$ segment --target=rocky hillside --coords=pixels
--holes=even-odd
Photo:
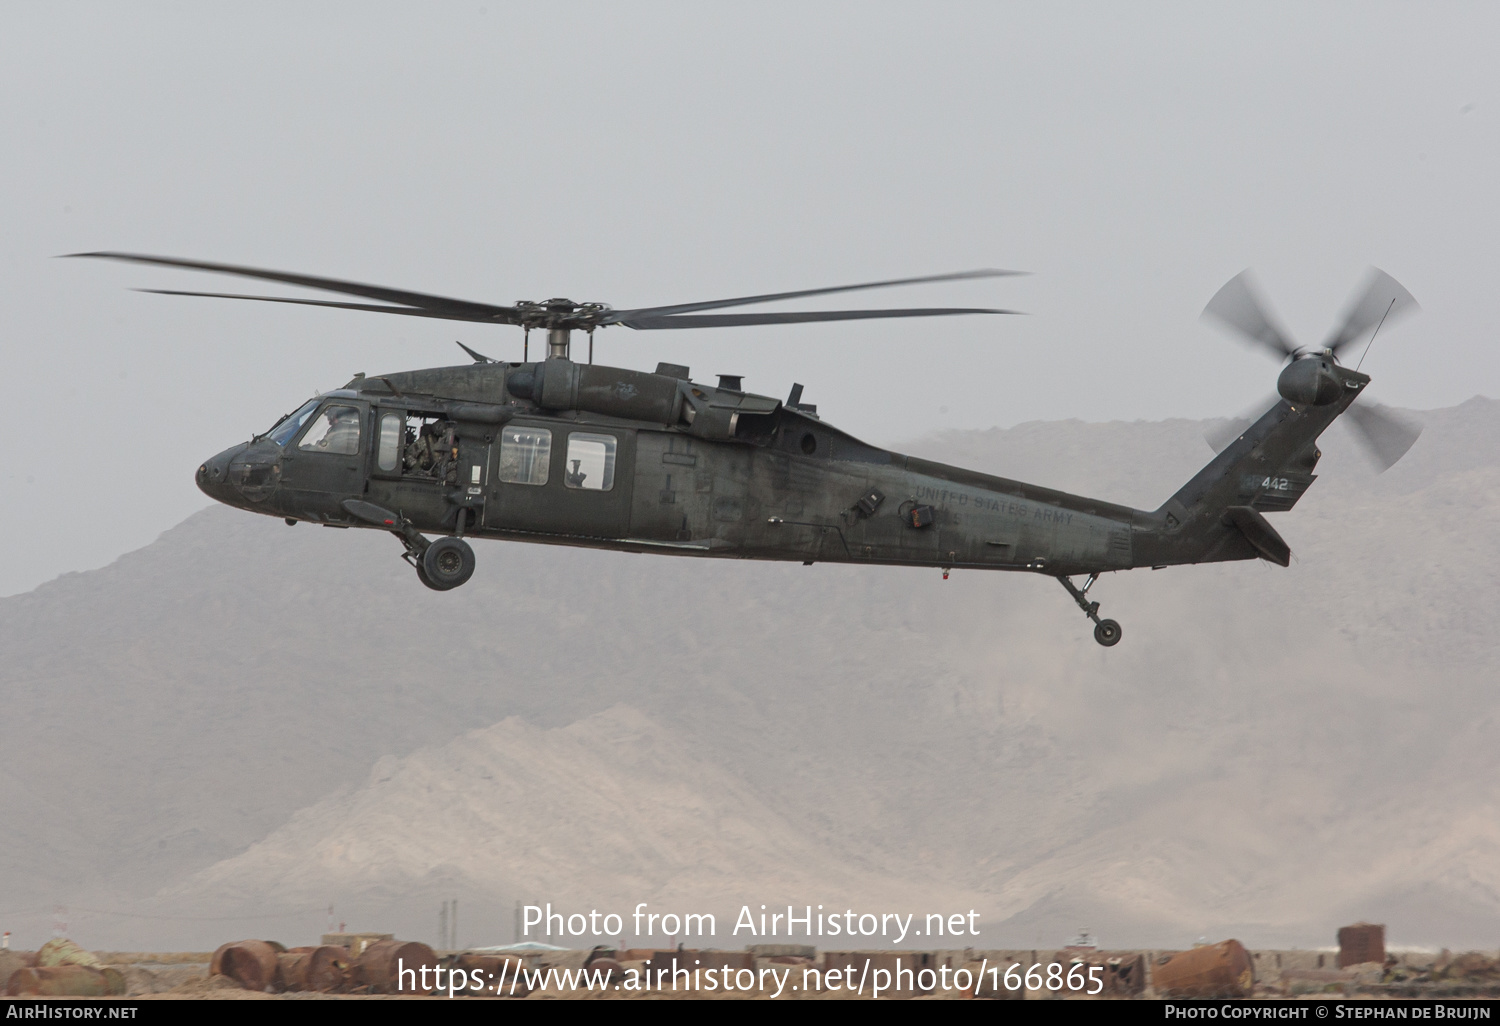
[[[1497,650],[1490,626],[1500,562],[1500,403],[1481,399],[1421,416],[1428,430],[1403,462],[1382,477],[1369,473],[1336,428],[1325,439],[1324,475],[1294,512],[1273,518],[1297,556],[1288,570],[1253,563],[1112,575],[1094,593],[1126,629],[1123,644],[1106,652],[1055,582],[1023,575],[725,563],[486,543],[472,583],[441,596],[421,589],[386,536],[298,527],[215,507],[114,563],[0,602],[0,909],[21,944],[43,938],[60,903],[76,936],[92,946],[187,947],[246,932],[303,939],[324,929],[328,903],[353,926],[433,934],[438,900],[460,898],[462,942],[509,940],[512,901],[749,903],[830,900],[881,910],[983,907],[986,944],[1052,942],[1084,925],[1112,944],[1167,945],[1231,931],[1252,945],[1328,944],[1336,926],[1359,917],[1388,923],[1392,943],[1492,944],[1500,897],[1496,827]],[[1199,422],[1053,423],[930,437],[908,447],[921,455],[1152,507],[1209,458]]]

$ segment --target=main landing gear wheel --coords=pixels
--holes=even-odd
[[[414,562],[416,573],[421,583],[427,587],[436,590],[446,590],[432,583],[423,566],[419,556]]]
[[[1094,638],[1100,646],[1110,647],[1118,643],[1122,635],[1122,630],[1119,623],[1111,619],[1100,619],[1098,615],[1099,603],[1088,599],[1087,594],[1089,590],[1098,579],[1098,573],[1091,573],[1081,588],[1077,587],[1066,575],[1058,575],[1057,578],[1088,618],[1095,623]]]
[[[429,544],[417,564],[418,575],[423,584],[434,590],[446,591],[464,584],[471,576],[475,568],[475,557],[471,546],[460,538],[442,537]]]

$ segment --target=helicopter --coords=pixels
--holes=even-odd
[[[1091,622],[1097,643],[1113,647],[1123,636],[1118,621],[1102,618],[1089,592],[1104,572],[1256,558],[1288,567],[1292,551],[1263,514],[1291,510],[1315,479],[1319,435],[1343,413],[1382,470],[1410,449],[1420,429],[1371,401],[1356,405],[1371,379],[1337,358],[1369,331],[1417,306],[1409,291],[1377,268],[1322,346],[1298,347],[1273,319],[1247,271],[1232,278],[1203,312],[1285,363],[1268,409],[1210,442],[1219,454],[1157,509],[1147,511],[908,456],[863,442],[823,420],[796,383],[785,401],[748,392],[737,375],[720,375],[714,385],[693,381],[687,367],[661,362],[652,373],[593,364],[593,334],[604,327],[659,330],[869,319],[1009,314],[979,307],[712,313],[727,308],[879,288],[1008,276],[1019,271],[983,270],[627,310],[560,298],[495,305],[309,275],[160,256],[104,251],[71,255],[217,273],[358,297],[368,302],[159,289],[151,293],[284,303],[522,327],[522,362],[497,361],[459,342],[472,363],[353,378],[342,387],[313,397],[254,437],[205,460],[195,472],[198,488],[220,503],[298,523],[389,531],[423,585],[442,592],[464,585],[476,568],[471,538],[493,538],[679,556],[927,567],[1027,572],[1056,578]],[[529,361],[532,330],[546,331],[546,357]],[[588,362],[570,358],[574,332],[588,336]]]

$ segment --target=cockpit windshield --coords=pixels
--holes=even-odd
[[[318,407],[320,400],[315,397],[296,411],[277,422],[265,437],[278,444],[284,446],[292,439],[307,421]]]

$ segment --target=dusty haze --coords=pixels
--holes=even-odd
[[[9,397],[0,494],[9,541],[0,598],[0,917],[23,946],[46,938],[58,904],[79,941],[99,947],[203,947],[246,933],[309,940],[335,919],[434,940],[438,901],[459,897],[463,943],[509,940],[512,901],[819,902],[984,908],[985,942],[1053,945],[1085,925],[1110,944],[1175,945],[1232,932],[1249,944],[1321,944],[1355,918],[1387,921],[1392,943],[1500,944],[1494,743],[1500,411],[1500,347],[1494,345],[1500,191],[1500,6],[1395,3],[1085,4],[374,2],[100,5],[0,4],[0,358]],[[198,463],[350,376],[462,361],[453,340],[515,360],[520,335],[476,325],[136,294],[129,287],[230,288],[210,276],[51,258],[103,248],[286,268],[492,302],[552,297],[642,306],[995,266],[1033,275],[871,295],[871,305],[1000,306],[1028,316],[598,335],[600,361],[643,369],[669,360],[779,398],[797,381],[827,419],[873,442],[1097,496],[1153,507],[1207,460],[1202,418],[1229,416],[1271,389],[1276,368],[1196,320],[1227,278],[1253,265],[1295,339],[1318,342],[1369,263],[1402,281],[1424,312],[1384,331],[1365,365],[1380,401],[1420,410],[1429,430],[1401,465],[1377,479],[1334,429],[1318,484],[1280,526],[1298,558],[1286,571],[1253,564],[1115,575],[1097,585],[1125,640],[1106,653],[1055,582],[1019,575],[735,564],[487,543],[474,581],[449,596],[420,589],[388,536],[298,528],[207,504],[191,478]]]
[[[459,897],[462,944],[508,942],[515,899],[607,908],[643,900],[688,911],[796,901],[915,912],[981,908],[985,944],[1056,944],[1084,925],[1113,945],[1175,945],[1230,933],[1255,946],[1328,944],[1336,926],[1361,918],[1388,923],[1391,942],[1494,946],[1499,905],[1494,611],[1500,559],[1500,403],[1479,398],[1419,416],[1428,430],[1404,461],[1383,477],[1370,474],[1337,425],[1324,438],[1323,475],[1296,510],[1274,518],[1298,557],[1288,570],[1252,563],[1107,575],[1095,593],[1126,630],[1118,648],[1101,650],[1063,591],[1046,577],[862,567],[754,565],[485,542],[472,583],[446,595],[423,590],[384,534],[297,527],[224,508],[206,510],[102,570],[73,574],[0,603],[0,824],[0,911],[23,946],[44,939],[60,903],[78,940],[102,948],[200,947],[246,933],[303,941],[324,930],[328,903],[351,925],[435,940],[437,903]],[[926,437],[912,452],[1152,507],[1210,458],[1199,421],[1065,422]]]

